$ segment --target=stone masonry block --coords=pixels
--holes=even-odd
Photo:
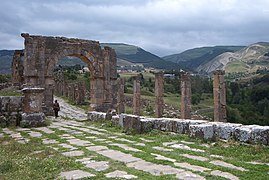
[[[189,129],[190,131],[190,136],[192,137],[196,137],[201,138],[207,140],[213,140],[215,139],[214,132],[214,125],[212,124],[207,123],[205,124],[198,124],[190,125]]]

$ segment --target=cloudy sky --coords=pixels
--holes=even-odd
[[[73,37],[93,40],[97,40],[101,42],[120,42],[140,46],[146,50],[161,56],[182,52],[187,49],[201,46],[224,45],[246,45],[261,41],[269,41],[269,0],[72,0],[1,0],[0,5],[0,49],[23,49],[23,38],[19,36],[23,32],[27,32],[30,34]]]

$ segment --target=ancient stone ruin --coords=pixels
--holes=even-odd
[[[226,90],[224,77],[225,71],[221,70],[218,70],[213,72],[213,85],[214,103],[214,121],[219,122],[227,122],[226,107]]]
[[[141,97],[140,80],[139,77],[136,77],[133,83],[134,83],[133,86],[133,114],[138,115],[140,115],[140,103],[141,105],[140,101]]]
[[[160,72],[155,74],[155,116],[158,117],[162,117],[163,113],[164,99],[163,101],[164,87],[164,76],[162,72]]]
[[[191,119],[191,83],[190,74],[186,72],[182,72],[181,75],[181,118],[184,119]]]
[[[24,69],[23,74],[24,80],[24,84],[29,87],[37,87],[44,88],[44,105],[43,110],[45,114],[52,115],[53,93],[55,86],[53,70],[59,59],[66,56],[74,56],[79,58],[87,64],[90,70],[91,92],[91,100],[90,109],[98,111],[107,111],[107,109],[116,107],[116,88],[117,84],[116,61],[116,53],[112,48],[108,47],[101,48],[100,43],[96,41],[85,40],[79,39],[60,37],[36,36],[24,33],[22,36],[25,40],[24,59]],[[19,55],[14,55],[15,59],[21,58]],[[69,93],[74,89],[74,87],[70,87]]]

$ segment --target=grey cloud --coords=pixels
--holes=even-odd
[[[48,0],[44,1],[24,0],[16,0],[1,3],[1,7],[6,10],[0,12],[1,19],[0,36],[0,49],[23,47],[23,39],[18,36],[22,32],[27,32],[34,34],[74,37],[97,40],[104,42],[120,42],[134,44],[159,55],[166,55],[172,53],[177,53],[186,49],[198,46],[215,45],[245,45],[259,41],[269,41],[269,35],[267,31],[269,28],[269,12],[267,9],[269,2],[261,0],[252,1],[248,0],[139,0],[79,0],[75,1],[67,0]]]

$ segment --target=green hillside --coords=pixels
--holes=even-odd
[[[11,73],[11,65],[12,61],[11,61],[13,57],[14,51],[15,50],[0,50],[0,74],[7,74]]]
[[[245,47],[243,46],[216,46],[212,47],[202,47],[198,48],[190,49],[178,54],[175,54],[163,57],[164,60],[178,63],[180,65],[188,69],[194,70],[199,66],[208,62],[216,57],[221,54],[227,52],[235,52]]]
[[[116,50],[117,58],[136,64],[142,64],[146,67],[151,67],[159,69],[164,69],[168,70],[175,69],[179,69],[180,67],[177,63],[171,62],[167,62],[165,61],[161,58],[141,48],[136,46],[119,43],[103,43],[100,45],[104,46],[108,46]]]

